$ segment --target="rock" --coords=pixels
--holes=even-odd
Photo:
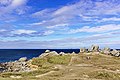
[[[32,69],[28,66],[27,62],[24,62],[17,61],[13,62],[9,62],[5,63],[4,62],[6,70],[3,72],[27,72],[31,70]]]
[[[5,64],[0,63],[0,72],[5,72],[6,70],[7,69]]]
[[[51,51],[50,54],[52,54],[53,56],[56,55],[60,55],[55,51]]]
[[[102,52],[105,54],[108,54],[106,55],[110,54],[110,48],[106,47],[105,47]]]
[[[92,59],[88,56],[85,58],[88,60]]]
[[[120,56],[120,52],[116,50],[112,50],[114,51],[111,51],[111,54],[116,57],[119,57]]]
[[[18,61],[23,62],[27,61],[27,57],[23,57],[18,60]]]
[[[50,51],[51,50],[46,50],[45,53],[49,53]]]
[[[92,45],[90,49],[89,50],[89,51],[94,52],[98,52],[99,50],[99,46],[97,45]]]
[[[80,53],[83,53],[87,51],[85,48],[81,48],[80,51]]]
[[[66,54],[64,52],[60,52],[59,55],[62,56]]]
[[[41,58],[51,56],[60,55],[55,51],[50,51],[52,52],[47,53],[49,52],[41,54],[39,57]]]
[[[76,52],[72,52],[71,55],[73,55],[73,56],[78,54],[74,53]]]

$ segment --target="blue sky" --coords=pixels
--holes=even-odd
[[[0,0],[0,48],[3,49],[29,49],[56,48],[73,48],[88,47],[93,44],[96,44],[101,46],[101,48],[106,47],[116,48],[120,48],[120,0]]]

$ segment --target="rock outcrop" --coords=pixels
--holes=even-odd
[[[111,55],[117,57],[119,57],[120,55],[120,51],[113,49],[115,50],[111,51]]]
[[[25,57],[21,58],[17,61],[9,62],[1,63],[1,72],[25,72],[23,71],[27,72],[31,70],[29,66],[28,67],[27,59],[28,58]]]
[[[102,53],[109,55],[111,52],[110,53],[110,48],[109,47],[105,47],[102,51]]]
[[[34,65],[31,64],[31,63],[33,59],[29,60],[27,60],[27,57],[24,57],[20,58],[20,59],[16,61],[10,62],[1,63],[0,66],[0,72],[25,72],[32,71],[34,68],[34,70],[38,68],[38,66]],[[103,54],[110,55],[117,57],[119,57],[120,55],[120,51],[118,50],[111,50],[110,48],[106,47],[102,50],[99,49],[99,46],[95,45],[92,45],[90,49],[89,50],[85,48],[81,48],[80,51],[80,52],[79,56],[81,53],[88,53],[88,55],[91,54],[95,54],[95,56],[97,52],[99,55],[102,51]],[[77,55],[79,54],[77,54],[74,52],[70,54],[71,53],[66,54],[68,53],[60,52],[59,54],[55,51],[46,50],[45,52],[38,57],[38,58],[42,59],[40,58],[44,59],[45,58],[46,59],[57,55],[63,57],[67,57],[63,55],[68,55],[72,56],[71,62],[76,61],[76,63],[79,59],[75,56]],[[86,59],[89,60],[93,57],[87,56]]]
[[[46,50],[45,53],[43,53],[38,57],[43,58],[48,56],[52,56],[59,55],[56,51],[52,51]]]
[[[62,56],[66,54],[64,52],[60,52],[59,55]]]
[[[99,46],[97,45],[92,45],[90,49],[88,50],[91,52],[99,52]]]
[[[23,57],[18,60],[19,62],[23,62],[27,61],[27,57]]]

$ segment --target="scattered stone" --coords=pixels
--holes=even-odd
[[[1,64],[5,66],[3,67],[2,68],[1,72],[27,72],[31,71],[31,69],[27,63],[28,62],[15,61],[13,62],[9,62],[3,63]]]

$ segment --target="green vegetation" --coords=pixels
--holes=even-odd
[[[46,68],[52,65],[53,64],[68,64],[70,62],[71,56],[70,55],[66,55],[62,56],[56,55],[57,56],[53,56],[46,58],[35,58],[32,60],[32,64],[35,65],[37,65],[39,67],[46,67]]]
[[[96,71],[92,72],[88,75],[92,78],[100,79],[107,80],[119,80],[120,78],[120,74],[107,71]]]
[[[57,55],[59,56],[53,56],[48,59],[48,62],[54,64],[68,64],[70,62],[71,56],[67,55],[61,56]]]
[[[7,72],[5,73],[1,73],[0,76],[6,78],[12,76],[10,75],[17,76],[22,76],[20,75],[22,74],[18,73]]]
[[[47,59],[43,58],[33,58],[32,61],[32,65],[37,65],[38,67],[42,67],[43,65],[47,63]]]

